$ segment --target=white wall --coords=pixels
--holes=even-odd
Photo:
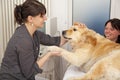
[[[57,17],[58,27],[57,27],[59,31],[61,31],[68,28],[68,27],[72,25],[72,8],[71,3],[72,5],[72,0],[51,0],[51,11],[50,16],[53,17]]]
[[[120,0],[111,0],[111,13],[110,18],[119,18],[120,20]]]

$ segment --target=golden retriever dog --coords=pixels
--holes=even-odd
[[[72,64],[77,66],[80,67],[80,70],[86,73],[85,74],[85,75],[81,77],[75,77],[68,79],[71,80],[120,80],[120,44],[118,44],[107,39],[103,36],[98,33],[95,32],[95,31],[88,28],[87,27],[87,26],[81,23],[74,23],[74,25],[69,29],[62,32],[63,36],[68,39],[71,44],[73,51],[69,51],[62,48],[56,46],[52,46],[48,48],[48,50],[53,51],[60,51],[63,58],[65,59]]]

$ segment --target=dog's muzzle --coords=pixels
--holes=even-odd
[[[65,36],[66,34],[66,30],[61,32],[63,33],[62,34],[65,39],[72,39]]]

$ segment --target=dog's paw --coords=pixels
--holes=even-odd
[[[47,46],[47,51],[50,52],[61,52],[62,49],[60,47],[54,46],[49,46],[48,48]]]

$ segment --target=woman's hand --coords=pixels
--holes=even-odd
[[[49,55],[50,53],[50,57],[53,56],[61,56],[61,52],[53,51],[52,52],[48,52]]]
[[[60,46],[64,45],[68,40],[66,39],[62,36],[61,35],[61,39]]]
[[[61,56],[61,52],[56,51],[52,51],[47,53],[45,54],[47,55],[45,55],[40,59],[37,61],[37,63],[40,69],[48,59],[53,56]]]

